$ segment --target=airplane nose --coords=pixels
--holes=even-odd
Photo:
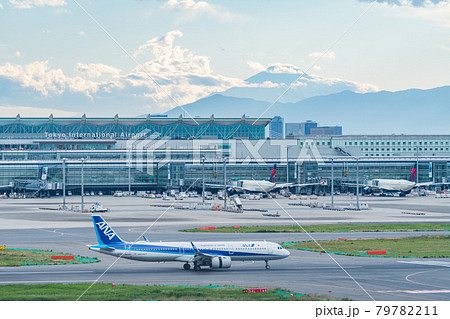
[[[290,252],[286,249],[284,249],[284,256],[288,257],[290,254]]]

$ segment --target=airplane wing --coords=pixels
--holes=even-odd
[[[205,187],[211,188],[215,188],[222,189],[224,188],[224,185],[222,184],[211,184],[205,183]]]
[[[358,187],[356,186],[363,187],[367,187],[367,186],[371,188],[376,189],[381,189],[380,187],[373,185],[368,186],[369,185],[363,184],[359,184],[359,185],[357,184],[345,183],[340,184],[348,187]]]
[[[201,252],[200,251],[193,243],[192,241],[191,244],[195,253],[195,256],[197,256],[211,258],[216,257],[214,256],[215,255],[205,254]]]
[[[290,186],[293,186],[302,187],[309,186],[324,185],[323,183],[306,183],[302,184],[294,184]]]
[[[220,189],[222,190],[225,186],[226,185],[220,184],[205,184],[205,187],[216,189]],[[241,191],[244,189],[241,187],[237,186],[227,185],[227,190],[232,189],[237,191]]]
[[[311,186],[321,185],[326,186],[327,184],[327,183],[322,181],[322,182],[309,183],[297,184],[289,183],[281,184],[277,184],[275,188],[277,188],[280,186],[277,185],[285,185],[280,187],[302,187]]]
[[[441,185],[444,183],[436,183],[430,182],[426,182],[424,183],[419,183],[415,184],[414,188],[415,187],[429,186],[434,185]]]
[[[294,186],[293,183],[284,183],[280,184],[276,184],[274,188],[275,189],[280,188],[284,188]]]
[[[200,260],[205,260],[203,259],[210,260],[217,256],[213,255],[207,254],[200,252],[200,251],[193,243],[192,241],[191,243],[192,247],[195,253],[195,254],[192,260],[194,262]]]

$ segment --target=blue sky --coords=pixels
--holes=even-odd
[[[0,110],[4,115],[54,113],[58,116],[69,116],[96,110],[93,114],[122,112],[124,116],[163,112],[169,109],[233,87],[246,87],[245,79],[273,65],[298,68],[323,78],[340,79],[357,83],[364,90],[387,90],[392,91],[414,88],[426,89],[450,84],[448,73],[450,66],[450,0],[406,0],[378,1],[373,7],[371,1],[346,0],[316,0],[312,1],[292,0],[201,1],[193,0],[130,1],[40,0],[1,0],[0,7]],[[314,65],[311,64],[370,6],[362,18]],[[126,50],[130,57],[78,6],[77,2]],[[128,114],[119,104],[127,101],[133,106]]]

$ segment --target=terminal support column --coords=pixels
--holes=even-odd
[[[81,160],[81,212],[85,211],[84,210],[84,164],[85,160],[83,157]]]
[[[224,209],[227,209],[227,186],[226,167],[226,157],[225,159],[224,157],[223,162],[224,168],[223,166],[224,172]]]
[[[62,179],[63,197],[63,209],[65,209],[66,203],[66,184],[65,186],[66,178],[66,160],[67,159],[63,158],[62,167]]]
[[[205,183],[204,178],[205,162],[205,158],[203,155],[202,160],[202,203],[206,202],[205,201]]]
[[[356,172],[357,176],[356,175],[357,183],[357,210],[361,209],[360,208],[359,201],[359,158],[356,158],[357,162],[357,168]]]
[[[335,159],[331,158],[331,207],[334,208],[334,160]]]

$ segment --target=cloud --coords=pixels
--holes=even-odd
[[[216,9],[215,6],[207,2],[203,1],[199,1],[195,2],[194,0],[168,0],[164,5],[165,7],[170,8],[175,8],[184,10],[197,12],[202,13],[216,13]]]
[[[20,51],[16,51],[15,54],[16,57],[21,57],[21,52]]]
[[[42,7],[47,6],[54,7],[65,6],[66,4],[65,0],[9,0],[9,2],[14,8],[21,9],[29,9],[37,7]]]
[[[450,0],[378,0],[378,2],[388,8],[397,9],[395,13],[396,16],[412,18],[419,18],[424,20],[428,20],[436,22],[443,27],[450,28]],[[370,0],[358,0],[365,2],[373,2]]]
[[[258,62],[248,62],[249,66],[253,67],[259,73],[247,79],[243,85],[235,86],[220,94],[230,96],[244,98],[248,98],[271,103],[279,98],[282,93],[281,102],[296,102],[310,97],[333,94],[348,90],[354,92],[360,93],[375,92],[380,90],[375,85],[342,79],[325,77],[313,74],[306,74],[298,67],[292,64],[280,63],[275,63],[268,66],[264,66]],[[286,91],[287,87],[291,89]]]
[[[444,1],[434,4],[430,4],[426,6],[422,7],[410,7],[406,10],[399,15],[410,17],[419,18],[436,22],[443,27],[450,28],[450,1]]]
[[[173,11],[177,11],[182,15],[183,19],[191,20],[199,16],[204,15],[212,17],[219,20],[223,22],[244,22],[249,20],[249,17],[245,16],[246,15],[232,13],[226,8],[222,6],[212,4],[205,1],[183,0],[168,0],[162,7]]]
[[[295,66],[290,64],[276,63],[268,67],[267,68],[267,72],[272,73],[280,73],[295,74],[299,74],[299,75],[304,73],[302,70]]]
[[[149,50],[151,50],[154,56],[166,56],[172,52],[172,49],[175,38],[184,36],[182,32],[178,30],[174,30],[169,32],[163,36],[154,38],[148,41],[139,47],[133,54],[134,57],[145,53]]]
[[[309,75],[307,81],[307,82],[317,84],[321,84],[325,85],[329,87],[336,86],[346,86],[346,89],[350,90],[357,93],[361,93],[376,92],[380,89],[376,86],[368,83],[364,83],[347,80],[342,79],[338,78],[332,78],[334,77],[328,78],[324,77],[315,75]]]
[[[377,2],[395,6],[416,7],[421,7],[448,2],[448,0],[376,0]],[[360,0],[358,1],[365,2],[373,2],[373,0]]]
[[[217,74],[212,71],[209,57],[198,55],[188,49],[177,46],[174,42],[184,34],[175,29],[160,37],[156,37],[143,44],[135,52],[135,56],[143,57],[145,61],[126,73],[115,67],[99,63],[77,63],[74,68],[76,76],[68,76],[60,69],[51,67],[48,61],[37,61],[24,65],[20,65],[8,63],[0,67],[0,89],[3,82],[5,88],[12,86],[14,90],[8,90],[8,99],[13,92],[18,99],[27,99],[32,105],[23,104],[31,107],[37,101],[55,101],[61,104],[61,100],[68,101],[74,96],[79,100],[81,95],[86,103],[86,97],[99,108],[104,106],[111,110],[110,104],[122,102],[127,104],[127,112],[132,109],[136,112],[142,113],[144,105],[159,109],[165,109],[193,102],[212,93],[223,91],[234,86],[246,86],[245,81]],[[14,99],[10,100],[2,99],[0,93],[0,103],[16,104]]]
[[[266,67],[261,64],[262,63],[252,61],[248,61],[247,63],[251,69],[255,71],[260,72],[266,71]]]
[[[75,68],[76,71],[81,73],[89,78],[99,78],[103,76],[104,75],[108,75],[112,76],[117,77],[120,75],[121,71],[120,69],[106,65],[98,63],[96,64],[89,64],[77,63],[77,64]]]
[[[35,61],[24,66],[8,63],[3,66],[0,66],[0,79],[7,79],[13,82],[19,83],[22,87],[31,88],[43,96],[48,96],[54,94],[58,95],[67,90],[74,92],[81,92],[87,95],[89,95],[96,92],[98,87],[94,82],[88,81],[78,77],[71,78],[66,76],[61,69],[50,69],[48,61]]]
[[[176,106],[191,103],[214,93],[223,92],[233,88],[243,90],[270,90],[275,95],[303,73],[301,69],[291,64],[278,63],[265,67],[261,63],[249,61],[248,65],[257,71],[265,71],[267,78],[260,81],[247,81],[215,73],[211,68],[209,57],[197,54],[176,44],[177,40],[184,35],[180,30],[173,30],[160,37],[155,37],[144,43],[135,50],[134,55],[144,61],[130,70],[123,71],[115,67],[99,63],[77,63],[73,69],[73,75],[65,73],[62,69],[52,67],[48,61],[37,61],[23,65],[8,63],[0,66],[0,105],[21,105],[27,107],[37,107],[73,110],[90,115],[101,116],[123,112],[130,116],[143,113],[167,110]],[[305,75],[294,87],[308,86],[312,95],[322,87],[336,86],[360,92],[375,90],[373,86],[343,80],[322,78],[315,76]]]
[[[446,51],[450,52],[450,47],[449,47],[445,45],[441,45],[440,47]]]
[[[335,59],[335,55],[333,51],[329,51],[325,53],[319,52],[313,52],[309,54],[309,57],[315,58],[328,59],[333,60]]]
[[[296,74],[300,75],[304,73],[304,71],[294,65],[285,63],[274,63],[267,66],[262,65],[261,63],[252,61],[248,61],[247,63],[249,67],[256,71],[261,72],[265,72],[275,74]]]
[[[56,117],[76,117],[81,115],[81,113],[61,110],[50,108],[29,107],[25,106],[4,106],[0,105],[0,112],[3,117],[15,117],[18,113],[22,117],[41,117],[46,116],[52,114]]]
[[[239,86],[242,88],[276,88],[283,87],[287,84],[283,83],[275,83],[271,81],[265,81],[261,83],[247,83],[244,85]]]
[[[155,79],[164,89],[158,88],[148,94],[155,102],[162,103],[166,103],[171,100],[167,95],[171,96],[180,104],[189,103],[215,92],[226,90],[230,87],[235,86],[246,85],[243,80],[228,77],[216,74],[214,74],[210,66],[210,58],[205,56],[197,55],[185,48],[175,45],[175,41],[184,35],[180,30],[173,30],[163,36],[153,38],[142,45],[134,52],[134,56],[142,56],[152,58],[133,69],[127,77],[126,82],[134,87],[143,86],[154,89],[155,85],[151,79]]]

